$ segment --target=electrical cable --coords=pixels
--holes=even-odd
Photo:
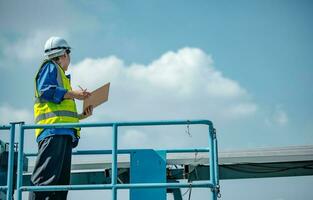
[[[263,171],[251,170],[243,169],[239,169],[233,166],[222,165],[222,167],[236,171],[246,173],[256,173],[260,174],[264,173],[270,173],[281,172],[294,169],[302,169],[300,168],[307,169],[312,169],[312,164],[305,165],[292,167],[278,167],[262,166],[258,166],[258,165],[254,163],[249,163],[251,164],[245,164],[249,166],[269,168],[275,169],[277,170],[269,170],[263,169]]]

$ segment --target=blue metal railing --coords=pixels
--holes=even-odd
[[[143,188],[179,188],[202,187],[211,188],[211,196],[213,200],[216,200],[219,193],[218,158],[216,133],[212,122],[208,120],[182,120],[180,121],[162,121],[140,122],[124,122],[102,123],[73,123],[44,125],[28,125],[21,122],[13,123],[9,126],[0,127],[0,129],[10,129],[10,137],[9,158],[7,186],[0,189],[7,190],[7,200],[10,200],[13,192],[13,171],[14,149],[15,131],[16,125],[18,125],[19,131],[18,160],[17,177],[17,200],[22,200],[22,191],[54,191],[77,190],[91,190],[108,189],[112,190],[112,199],[117,200],[117,190],[120,189]],[[118,139],[118,127],[135,126],[150,126],[173,125],[193,125],[191,124],[208,125],[209,141],[209,147],[202,149],[176,149],[164,150],[168,153],[197,152],[209,152],[210,174],[210,180],[204,181],[199,181],[191,183],[143,183],[117,184],[117,155],[120,154],[129,153],[129,150],[119,150],[117,145]],[[112,127],[113,133],[112,144],[113,142],[112,150],[97,150],[73,152],[74,155],[97,154],[112,154],[112,169],[111,184],[100,184],[78,185],[69,185],[37,186],[23,186],[23,166],[24,130],[40,128],[73,128],[75,127],[85,128],[90,127]],[[28,156],[33,156],[36,154],[25,154]]]

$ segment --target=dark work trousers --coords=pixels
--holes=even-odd
[[[31,177],[31,184],[36,186],[59,185],[69,185],[70,183],[71,155],[72,157],[72,137],[65,135],[55,135],[46,138],[38,143],[38,154],[35,167],[33,173]],[[68,191],[58,191],[56,192],[30,192],[29,196],[29,200],[66,200]]]

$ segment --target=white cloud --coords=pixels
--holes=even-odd
[[[129,129],[131,130],[127,130],[124,134],[120,134],[121,136],[121,140],[120,144],[121,146],[134,147],[140,147],[142,148],[144,144],[152,143],[150,140],[148,135],[141,131],[134,129]]]
[[[276,111],[275,115],[273,117],[275,118],[273,118],[276,123],[280,125],[284,125],[288,123],[288,117],[286,112],[282,110],[278,110],[280,111]]]
[[[288,124],[289,118],[286,112],[286,111],[283,110],[282,106],[276,106],[274,110],[270,116],[271,117],[269,117],[265,119],[265,123],[269,126],[273,125],[284,126]]]
[[[11,122],[16,122],[23,121],[27,123],[32,123],[33,119],[33,115],[32,114],[29,110],[17,108],[11,106],[6,104],[2,104],[1,106],[0,104],[0,123],[5,125],[10,123]]]
[[[248,114],[253,113],[257,110],[257,106],[253,103],[245,102],[243,103],[242,103],[235,105],[230,108],[228,113],[231,115],[235,115],[233,116],[240,115],[250,115]]]
[[[217,119],[225,120],[230,119],[238,119],[252,115],[257,111],[257,105],[251,99],[246,90],[239,85],[236,81],[223,76],[221,72],[214,68],[212,58],[200,49],[187,47],[174,52],[169,52],[165,53],[158,59],[147,65],[137,64],[126,65],[122,60],[114,56],[94,59],[90,58],[85,59],[71,67],[72,75],[72,84],[74,88],[79,84],[92,90],[107,82],[111,82],[109,102],[95,110],[97,116],[102,116],[102,119],[112,119],[116,120],[127,119],[155,119],[192,118],[208,118],[213,116]]]
[[[94,115],[85,122],[114,121],[160,120],[191,119],[208,119],[222,126],[233,120],[247,119],[256,112],[257,106],[251,99],[247,91],[239,85],[236,81],[224,76],[214,67],[212,58],[201,50],[194,48],[184,48],[174,52],[166,52],[159,58],[147,65],[133,64],[128,65],[115,56],[94,59],[87,58],[69,68],[72,70],[72,87],[78,89],[78,85],[94,90],[106,82],[111,82],[110,95],[108,102],[95,109]],[[191,147],[195,144],[206,145],[206,129],[191,127],[193,137],[189,137],[186,133],[186,127],[169,127],[154,129],[129,129],[120,136],[121,146],[141,146],[162,148],[167,147]],[[25,121],[32,124],[32,114],[28,110],[15,108],[9,105],[1,105],[0,110],[0,123],[6,123],[13,121]],[[96,147],[111,144],[111,140],[107,138],[111,135],[97,129],[84,129],[82,133],[82,140],[80,148],[90,148],[91,143]],[[77,106],[81,108],[81,102]]]

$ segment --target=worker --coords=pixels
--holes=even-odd
[[[72,90],[70,82],[70,75],[65,75],[70,63],[70,58],[71,48],[63,38],[57,37],[50,37],[46,42],[44,48],[45,59],[41,65],[35,77],[35,93],[34,114],[35,124],[42,124],[67,123],[75,123],[92,115],[93,108],[89,107],[80,114],[77,113],[75,99],[79,100],[83,100],[87,98],[92,94],[85,89]],[[38,153],[35,166],[31,178],[31,184],[36,186],[59,185],[70,185],[70,176],[72,149],[77,146],[80,136],[80,128],[56,128],[36,129],[35,133],[38,146]],[[55,192],[47,191],[45,192],[30,192],[29,197],[30,200],[66,200],[68,191],[57,191]]]

